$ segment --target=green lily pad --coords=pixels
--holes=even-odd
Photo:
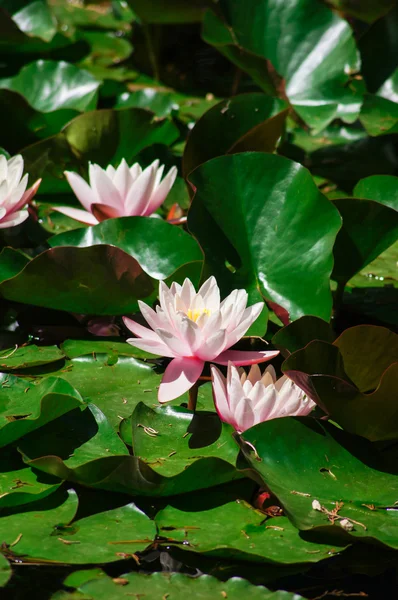
[[[13,277],[19,273],[29,262],[30,258],[19,250],[16,250],[10,247],[4,247],[0,253],[0,282]]]
[[[283,131],[286,114],[287,103],[279,99],[259,93],[243,94],[221,102],[206,112],[196,124],[189,136],[184,152],[183,161],[183,170],[186,176],[195,168],[210,159],[226,154],[251,150],[256,151],[273,152],[277,142]],[[280,119],[276,121],[277,115],[281,115]]]
[[[304,316],[279,330],[272,338],[272,342],[282,353],[286,357],[297,350],[301,349],[314,340],[321,340],[329,342],[333,342],[334,336],[332,329],[329,323],[319,318],[311,316]]]
[[[122,576],[123,585],[109,577],[102,577],[90,580],[79,588],[76,593],[62,595],[56,600],[76,600],[83,598],[90,600],[121,600],[128,594],[150,596],[155,599],[168,597],[172,600],[185,600],[188,594],[198,600],[207,600],[211,598],[228,598],[228,600],[240,600],[244,595],[252,600],[300,600],[301,596],[284,591],[271,591],[262,586],[254,586],[246,580],[237,577],[233,577],[226,582],[222,582],[206,574],[196,578],[178,573],[155,573],[148,575],[133,572]]]
[[[113,426],[117,428],[123,418],[129,417],[133,412],[136,405],[141,401],[153,406],[158,406],[157,389],[160,384],[161,376],[154,371],[152,366],[127,355],[119,355],[116,363],[113,355],[95,353],[95,357],[92,352],[72,359],[52,374],[63,378],[78,390],[86,402],[91,402],[98,406]]]
[[[398,260],[398,242],[396,242],[363,269],[349,281],[347,285],[354,288],[378,288],[386,286],[398,287],[398,272],[397,268]]]
[[[398,177],[386,175],[374,175],[361,180],[354,188],[353,195],[357,198],[363,198],[373,200],[398,211]]]
[[[6,558],[2,555],[0,555],[0,587],[2,587],[6,585],[10,578],[12,574],[10,565]]]
[[[371,262],[398,239],[398,211],[385,205],[392,200],[386,195],[386,202],[352,198],[346,198],[339,200],[334,200],[333,203],[339,211],[343,219],[343,226],[337,236],[334,249],[335,264],[333,269],[332,278],[337,281],[347,282],[353,276]]]
[[[188,218],[189,227],[201,245],[205,253],[207,269],[215,275],[225,292],[235,288],[245,287],[251,300],[260,299],[262,295],[286,309],[293,320],[307,314],[329,320],[331,312],[331,297],[329,277],[332,267],[332,247],[341,222],[338,213],[327,199],[319,192],[310,175],[302,166],[279,156],[262,153],[245,153],[213,159],[198,167],[190,176],[190,180],[197,190]],[[225,193],[225,181],[228,181],[228,194]],[[233,268],[226,268],[226,261],[231,264]],[[250,330],[250,334],[263,333]]]
[[[0,352],[0,369],[3,371],[10,371],[33,367],[47,364],[61,360],[64,358],[63,352],[56,346],[39,347],[35,345],[31,345],[14,349],[8,349]]]
[[[352,31],[348,23],[322,3],[313,4],[312,0],[291,0],[288,5],[281,4],[276,0],[265,0],[261,2],[238,3],[233,0],[221,0],[218,4],[217,17],[208,11],[204,20],[204,39],[223,51],[227,50],[227,56],[240,67],[248,71],[258,84],[262,85],[262,72],[266,72],[267,65],[259,66],[259,60],[270,62],[278,74],[285,79],[284,91],[296,111],[305,122],[317,131],[324,129],[333,119],[340,118],[348,122],[356,121],[362,102],[363,87],[350,80],[350,73],[356,73],[360,65]],[[249,63],[249,69],[239,61],[239,50],[255,56],[251,61],[246,54],[246,59]],[[229,51],[231,47],[235,49],[234,55]]]
[[[159,356],[148,353],[140,349],[136,348],[125,342],[121,342],[109,340],[99,341],[95,340],[67,340],[61,344],[62,350],[67,358],[72,359],[84,356],[90,355],[95,359],[98,354],[108,354],[107,365],[110,366],[117,363],[120,356],[129,356],[142,359],[153,359]]]
[[[19,449],[23,455],[26,463],[33,464],[43,456],[46,463],[62,459],[66,469],[75,469],[90,462],[94,459],[110,456],[121,456],[129,454],[126,448],[102,412],[94,405],[90,405],[83,411],[75,410],[66,414],[44,427],[19,441]]]
[[[19,93],[24,96],[30,105],[38,111],[46,113],[62,109],[74,109],[81,112],[94,109],[97,101],[97,93],[100,83],[90,73],[63,61],[54,61],[40,60],[24,66],[18,74],[11,78],[0,80],[0,89],[8,89]]]
[[[163,280],[170,276],[186,263],[203,260],[202,252],[196,241],[183,230],[160,219],[141,217],[125,217],[116,219],[109,219],[93,227],[79,229],[50,238],[49,243],[52,247],[65,246],[85,247],[104,244],[116,246],[137,260],[143,270],[153,278]],[[150,251],[148,253],[148,240],[151,240]]]
[[[94,246],[86,248],[58,247],[44,252],[26,264],[25,268],[11,278],[1,283],[0,291],[5,299],[78,313],[103,315],[125,314],[137,310],[137,299],[148,297],[153,291],[152,281],[142,270],[136,260],[118,248],[110,246]],[[29,296],[25,295],[28,288]]]
[[[120,553],[132,553],[145,549],[152,541],[156,532],[154,523],[132,503],[119,508],[98,513],[75,520],[78,506],[78,499],[74,490],[65,491],[61,490],[44,500],[29,505],[23,513],[11,513],[1,517],[2,535],[6,544],[11,544],[20,536],[19,541],[12,548],[13,553],[34,559],[54,563],[85,564],[107,563],[120,560]]]
[[[22,437],[74,409],[79,410],[83,403],[80,394],[68,383],[59,378],[50,377],[36,385],[30,384],[25,380],[2,373],[0,377],[0,383],[2,391],[2,398],[0,402],[0,448]]]
[[[63,482],[60,479],[55,477],[27,467],[23,462],[21,456],[14,448],[9,447],[0,449],[0,510],[11,508],[28,504],[43,499],[57,490]]]
[[[396,475],[386,471],[385,466],[378,458],[371,443],[364,439],[347,433],[326,422],[308,418],[281,418],[262,423],[246,431],[242,436],[242,449],[249,464],[263,479],[282,504],[287,515],[294,525],[302,530],[315,530],[347,542],[358,540],[373,542],[377,541],[393,548],[398,548],[398,527],[394,507],[398,492],[398,481]],[[327,513],[312,508],[315,499],[329,512],[339,506],[337,514],[340,519],[329,520]],[[347,519],[354,527],[349,533],[339,523],[341,519]],[[275,459],[283,456],[283,460]]]
[[[216,457],[225,462],[235,465],[237,454],[237,447],[232,437],[233,427],[219,421],[218,415],[214,412],[198,412],[194,414],[185,408],[169,406],[158,407],[154,410],[140,402],[136,408],[131,418],[132,430],[132,443],[134,455],[141,459],[158,473],[167,477],[171,477],[183,472],[186,468],[201,459]]]
[[[198,552],[209,557],[230,560],[262,561],[286,564],[317,562],[335,554],[336,546],[308,541],[299,535],[297,528],[292,524],[287,517],[267,518],[263,512],[256,510],[244,501],[238,500],[213,509],[196,512],[181,511],[169,506],[157,514],[155,519],[160,537],[166,538],[168,544],[184,544],[184,550]]]
[[[56,33],[56,23],[46,2],[42,0],[37,0],[31,2],[16,12],[12,14],[13,21],[17,24],[19,29],[27,35],[39,38],[46,42],[50,42]]]

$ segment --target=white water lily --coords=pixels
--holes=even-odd
[[[28,174],[23,175],[24,166],[24,162],[21,155],[17,155],[7,160],[6,156],[2,155],[0,157],[0,229],[14,227],[25,221],[29,215],[27,208],[27,204],[32,200],[40,184],[41,180],[39,180],[31,187],[27,190]]]
[[[275,371],[272,365],[268,366],[263,375],[257,364],[253,365],[247,376],[243,369],[239,370],[230,362],[226,379],[216,366],[211,365],[213,392],[215,406],[221,420],[230,424],[240,433],[261,422],[276,418],[291,416],[307,416],[316,404],[306,396],[305,392],[292,381],[285,376],[277,379]]]
[[[210,277],[197,292],[189,279],[185,279],[182,286],[174,282],[169,290],[165,282],[160,282],[159,289],[160,306],[156,306],[156,312],[143,302],[139,301],[141,312],[150,327],[150,329],[128,318],[124,318],[125,325],[139,338],[131,338],[126,341],[141,349],[173,359],[166,369],[159,390],[158,398],[160,402],[167,402],[183,394],[193,386],[201,375],[206,361],[211,361],[226,366],[229,360],[238,365],[246,365],[269,360],[277,355],[279,351],[263,352],[230,350],[243,336],[260,314],[264,305],[263,301],[247,308],[248,293],[244,290],[235,290],[221,302],[219,288],[214,277]]]
[[[85,210],[64,206],[52,208],[54,210],[83,223],[90,225],[94,225],[106,219],[127,216],[149,216],[159,208],[166,198],[175,180],[177,173],[176,167],[172,167],[162,180],[164,165],[159,165],[159,160],[156,160],[144,170],[136,163],[129,167],[124,158],[116,169],[110,164],[105,170],[96,164],[89,164],[89,184],[77,173],[65,171],[65,175],[76,196]]]

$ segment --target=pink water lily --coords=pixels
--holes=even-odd
[[[144,170],[136,163],[129,167],[124,158],[116,169],[110,164],[105,170],[96,164],[89,164],[89,184],[77,173],[65,171],[65,175],[76,196],[85,210],[63,206],[52,209],[83,223],[90,225],[94,225],[106,219],[127,216],[149,216],[159,208],[166,198],[175,180],[177,173],[176,167],[172,167],[162,180],[164,165],[159,165],[159,160],[156,160]]]
[[[159,289],[160,306],[153,310],[143,302],[139,302],[141,312],[151,329],[147,328],[128,318],[124,318],[125,325],[140,339],[131,338],[126,341],[138,348],[173,359],[167,367],[160,386],[158,398],[160,402],[167,402],[183,394],[193,386],[201,375],[206,361],[210,361],[225,365],[230,361],[238,365],[247,365],[266,361],[277,355],[278,351],[261,352],[228,350],[240,340],[262,311],[264,304],[261,302],[246,308],[248,296],[245,290],[235,290],[221,302],[219,288],[214,277],[210,277],[197,292],[189,279],[185,279],[183,286],[173,282],[170,290],[164,282],[160,282]]]
[[[213,396],[216,409],[221,420],[230,424],[240,433],[261,422],[276,418],[290,416],[307,416],[316,404],[308,398],[303,390],[285,376],[277,379],[274,368],[270,364],[262,375],[258,365],[253,365],[247,376],[243,369],[238,369],[230,362],[228,366],[227,378],[224,377],[217,367],[211,365]]]
[[[24,162],[21,155],[17,155],[7,160],[5,156],[1,154],[0,159],[0,229],[14,227],[25,221],[29,215],[27,208],[28,203],[32,200],[40,185],[41,179],[38,180],[34,185],[27,189],[28,173],[23,176]]]

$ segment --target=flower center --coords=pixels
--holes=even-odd
[[[211,312],[210,310],[205,308],[206,309],[199,309],[193,310],[189,309],[186,314],[189,319],[195,322],[197,321],[202,314],[206,314],[206,315],[210,316]]]

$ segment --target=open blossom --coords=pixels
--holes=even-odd
[[[31,188],[27,189],[28,173],[23,176],[24,162],[21,155],[17,155],[7,160],[5,156],[1,154],[0,159],[0,229],[12,227],[18,225],[27,219],[29,215],[27,208],[27,204],[32,200],[42,180],[38,180]]]
[[[52,209],[74,219],[89,225],[94,225],[106,219],[118,217],[133,216],[149,216],[159,208],[166,198],[175,180],[177,173],[176,167],[172,167],[162,180],[164,165],[159,165],[159,160],[156,160],[143,171],[137,162],[130,167],[124,159],[116,169],[110,165],[104,170],[97,164],[89,164],[89,184],[77,173],[65,171],[65,175],[76,196],[85,210],[63,206]]]
[[[183,286],[173,282],[170,290],[164,282],[160,282],[159,291],[160,306],[153,310],[143,302],[139,303],[141,311],[151,330],[128,318],[124,318],[125,325],[140,339],[132,338],[127,340],[130,344],[146,351],[173,358],[165,371],[159,390],[158,398],[160,402],[167,402],[183,394],[193,386],[200,376],[206,361],[210,361],[225,365],[230,361],[238,365],[247,365],[266,361],[277,355],[278,351],[261,352],[228,350],[239,341],[259,315],[264,307],[262,302],[246,308],[248,296],[245,290],[235,290],[220,303],[220,291],[214,277],[210,277],[197,292],[189,279],[185,279]]]
[[[262,375],[260,369],[256,364],[251,367],[248,376],[243,370],[239,370],[230,362],[226,379],[216,367],[211,365],[213,393],[215,406],[221,420],[230,424],[240,433],[261,422],[276,418],[290,416],[306,416],[311,412],[315,405],[297,385],[285,376],[277,380],[274,368],[270,364]]]

